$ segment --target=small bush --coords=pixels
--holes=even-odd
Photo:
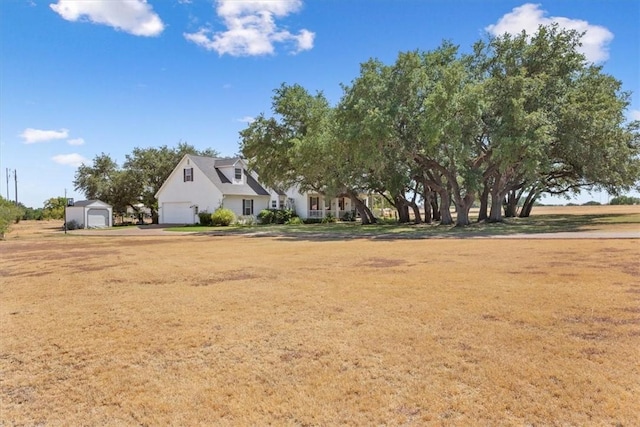
[[[247,216],[242,216],[238,217],[235,223],[239,225],[250,226],[252,226],[256,224],[256,220],[253,216],[249,215]]]
[[[585,203],[584,202],[583,206],[597,206],[602,204],[596,201],[589,201]]]
[[[348,211],[344,213],[341,219],[343,221],[348,221],[352,222],[356,220],[356,215],[354,211]]]
[[[205,226],[212,226],[213,224],[212,218],[212,214],[205,211],[198,213],[200,225]]]
[[[66,223],[66,229],[69,230],[83,229],[84,227],[84,225],[79,223],[75,220],[71,220]]]
[[[274,214],[275,218],[275,223],[280,224],[284,224],[288,221],[293,217],[293,211],[289,209],[279,209],[281,210],[276,210]]]
[[[269,209],[262,209],[258,215],[258,219],[261,224],[271,224],[273,223],[275,218],[275,213],[274,215],[275,210]]]
[[[284,224],[291,219],[294,215],[292,210],[288,209],[264,209],[258,214],[258,218],[261,224]]]
[[[320,218],[307,218],[302,221],[306,224],[318,224],[324,221]]]
[[[224,208],[218,208],[211,216],[212,221],[212,225],[217,226],[228,226],[234,222],[236,218],[235,214],[230,209]]]
[[[322,219],[321,223],[335,223],[337,220],[333,214],[329,213]]]
[[[299,225],[304,224],[304,221],[300,218],[296,216],[292,217],[284,224],[291,225]]]

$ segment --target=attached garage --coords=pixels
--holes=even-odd
[[[66,207],[66,219],[67,223],[74,221],[82,228],[103,228],[110,227],[113,225],[112,221],[113,215],[111,206],[99,200],[88,200],[84,201],[78,201]]]
[[[196,221],[196,215],[195,208],[190,202],[164,202],[161,207],[161,216],[160,223],[165,224],[194,224]]]

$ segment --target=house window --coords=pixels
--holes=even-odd
[[[184,182],[192,182],[193,180],[193,168],[186,168],[183,170],[183,174]]]
[[[319,210],[320,206],[320,202],[319,197],[313,196],[312,196],[309,198],[310,202],[310,210]]]
[[[243,215],[253,215],[254,210],[254,206],[253,199],[243,199]]]
[[[271,203],[271,205],[272,209],[276,209],[277,207],[277,202],[276,200],[272,200]]]
[[[242,169],[240,168],[235,168],[235,180],[241,180],[242,178]]]

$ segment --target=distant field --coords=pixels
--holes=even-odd
[[[57,229],[60,223],[20,223],[0,246],[0,425],[428,425],[638,425],[640,406],[640,239],[539,240],[521,239],[317,239],[312,236],[262,237],[240,235],[98,236],[62,235]],[[610,230],[637,228],[638,206],[619,211],[554,208],[547,216],[589,215],[586,227]],[[574,226],[584,226],[582,217]]]

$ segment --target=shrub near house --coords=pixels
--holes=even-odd
[[[234,212],[229,209],[223,208],[218,208],[211,216],[212,225],[217,226],[228,226],[234,222],[236,218]]]
[[[264,209],[258,214],[258,218],[261,224],[285,224],[289,222],[294,215],[293,211],[289,209]]]

